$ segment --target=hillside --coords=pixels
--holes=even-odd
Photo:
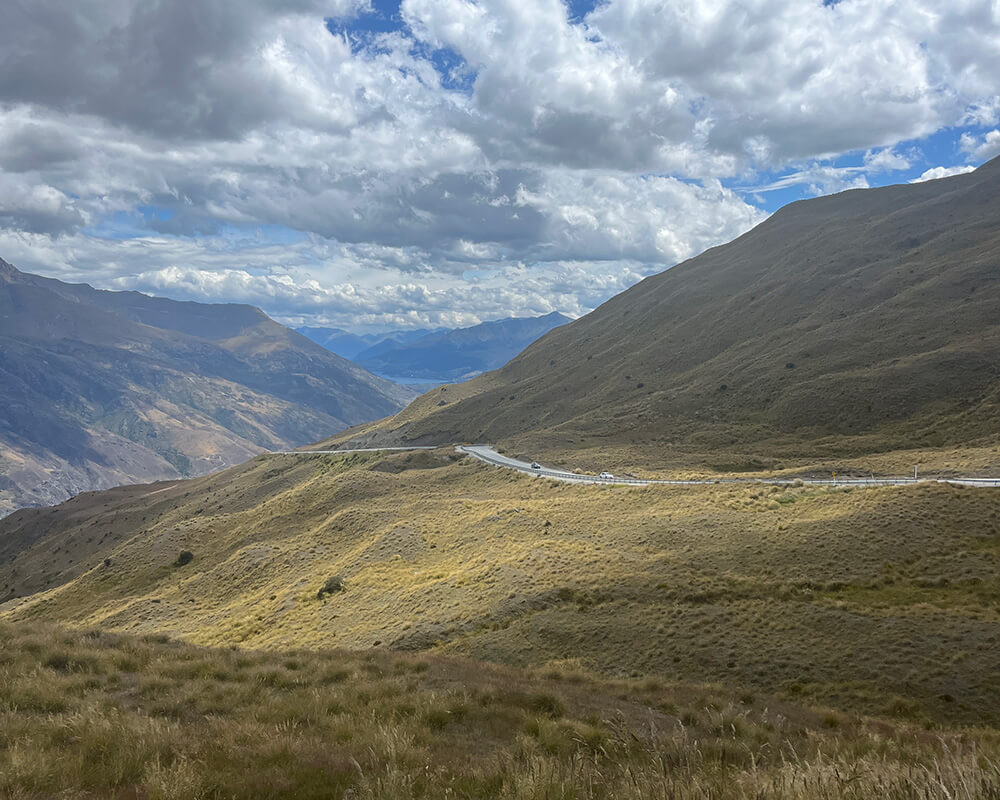
[[[681,453],[698,465],[720,460],[737,468],[818,455],[860,455],[899,449],[997,443],[1000,413],[1000,159],[968,174],[918,184],[852,191],[791,204],[743,236],[645,280],[585,316],[550,333],[504,367],[458,387],[437,389],[421,398],[397,418],[344,436],[356,442],[404,442],[499,441],[527,453],[617,447],[630,448],[632,463],[651,467]]]
[[[701,685],[600,679],[578,669],[519,670],[450,659],[379,652],[305,651],[266,653],[191,647],[156,636],[141,638],[0,624],[0,659],[6,680],[0,685],[0,795],[27,800],[56,797],[141,797],[153,800],[207,798],[460,798],[499,799],[573,798],[577,800],[735,798],[881,798],[888,800],[994,797],[1000,789],[1000,743],[989,732],[937,729],[930,735],[914,726],[815,710],[798,704]]]
[[[20,506],[55,503],[75,493],[130,482],[196,475],[243,461],[262,450],[286,448],[314,440],[319,432],[334,431],[397,411],[413,394],[336,356],[268,318],[261,310],[247,306],[183,303],[132,292],[109,292],[26,274],[0,260],[0,514]]]
[[[192,480],[81,495],[54,509],[21,509],[0,522],[0,619],[30,626],[50,622],[143,634],[161,633],[206,645],[275,650],[304,647],[380,648],[454,655],[533,668],[570,659],[599,674],[718,683],[852,712],[888,715],[914,723],[1000,724],[1000,678],[994,658],[1000,635],[1000,492],[933,485],[850,490],[787,486],[610,487],[557,484],[485,466],[447,450],[304,456],[262,456],[228,471]]]
[[[513,318],[488,322],[462,329],[434,332],[409,341],[385,341],[357,353],[352,360],[374,373],[400,379],[437,382],[460,381],[502,366],[532,343],[553,329],[572,321],[567,317],[555,312],[535,318]]]

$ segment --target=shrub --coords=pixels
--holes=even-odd
[[[343,578],[339,575],[328,578],[324,584],[317,593],[317,597],[321,599],[326,594],[333,594],[342,591],[346,588]]]
[[[452,717],[447,710],[439,708],[433,708],[423,715],[423,723],[433,731],[441,731],[452,721]]]
[[[559,698],[551,694],[543,693],[530,695],[527,700],[527,707],[533,711],[547,715],[554,718],[562,717],[565,713],[565,709]]]
[[[179,554],[174,564],[175,567],[181,567],[189,563],[193,560],[194,556],[192,552],[187,550],[182,550]]]

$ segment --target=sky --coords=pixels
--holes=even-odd
[[[163,0],[6,0],[0,6],[0,257],[29,272],[110,289],[131,289],[179,299],[254,303],[282,322],[369,331],[411,327],[462,326],[503,317],[585,313],[637,281],[743,233],[788,202],[847,189],[936,178],[969,170],[1000,153],[1000,0],[569,0]]]

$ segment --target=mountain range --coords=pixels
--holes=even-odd
[[[1000,679],[994,657],[1000,630],[1000,525],[997,490],[936,484],[859,487],[705,481],[696,487],[558,484],[460,457],[452,443],[483,440],[590,470],[589,458],[655,470],[675,462],[704,475],[770,468],[774,457],[799,470],[897,469],[899,464],[969,464],[995,475],[1000,467],[1000,161],[969,174],[916,185],[850,192],[791,205],[742,237],[639,284],[585,317],[550,331],[501,370],[426,393],[395,416],[341,432],[331,444],[448,443],[433,451],[267,454],[205,477],[84,493],[52,509],[21,509],[0,520],[0,620],[33,631],[49,621],[95,631],[178,637],[199,645],[287,652],[285,672],[265,679],[269,686],[300,687],[303,646],[421,652],[429,659],[458,656],[473,675],[493,661],[531,668],[539,682],[591,692],[569,674],[649,677],[650,692],[695,681],[734,686],[748,707],[773,694],[844,715],[828,724],[848,730],[873,711],[893,718],[893,732],[953,724],[995,727],[1000,719]],[[173,315],[183,334],[134,321],[156,318],[144,298],[101,297],[18,319],[37,354],[19,367],[67,373],[65,349],[86,357],[72,384],[40,385],[29,402],[44,411],[50,395],[89,433],[101,395],[85,383],[93,375],[119,392],[110,376],[145,376],[136,404],[168,395],[193,405],[176,387],[198,380],[192,371],[254,353],[284,370],[266,377],[275,388],[324,362],[300,363],[314,346],[241,306],[227,312],[245,321],[221,323],[210,307],[186,306]],[[41,286],[17,275],[8,284],[4,323]],[[467,698],[427,728],[466,725],[485,705]],[[114,314],[108,331],[97,302],[138,303],[142,311]],[[180,352],[192,369],[174,379],[160,361]],[[194,400],[219,402],[221,384],[208,381]],[[260,422],[271,427],[306,419],[286,410]],[[65,655],[51,662],[67,676],[78,675]],[[189,421],[190,441],[215,441]],[[342,725],[333,707],[320,713],[324,724]],[[698,707],[717,730],[719,717],[699,699]],[[159,428],[157,442],[177,434],[178,423]],[[263,328],[231,336],[257,318]],[[58,325],[58,348],[43,336]]]
[[[459,329],[396,331],[378,335],[357,336],[337,329],[303,328],[297,329],[318,343],[364,367],[375,374],[413,383],[441,383],[464,380],[501,366],[550,330],[570,322],[570,318],[555,311],[547,315],[531,318],[508,318]]]
[[[406,343],[434,333],[446,330],[445,328],[397,330],[380,333],[356,334],[337,328],[303,326],[294,330],[334,353],[350,360],[355,360],[359,354],[383,344],[390,346],[397,343]]]
[[[244,305],[210,305],[155,298],[134,292],[108,292],[23,273],[4,261],[0,262],[0,514],[20,506],[56,503],[78,492],[132,482],[203,474],[244,460],[263,450],[288,448],[316,439],[319,432],[332,431],[398,411],[414,393],[373,375],[268,318],[260,309]]]
[[[352,433],[352,442],[500,441],[535,451],[627,446],[651,463],[668,454],[736,452],[750,464],[761,464],[760,456],[868,453],[995,441],[1000,427],[1000,158],[970,173],[921,183],[851,191],[790,204],[744,235],[637,284],[589,314],[548,334],[500,369],[457,387],[442,387],[425,395],[394,419]]]

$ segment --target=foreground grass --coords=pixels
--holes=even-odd
[[[767,698],[735,694],[717,687],[599,679],[568,665],[531,672],[458,660],[376,652],[254,652],[200,648],[155,637],[142,638],[0,623],[0,797],[22,800],[53,797],[178,798],[680,798],[1000,798],[1000,741],[993,731],[943,730],[931,735],[919,729],[830,712],[821,713]]]

